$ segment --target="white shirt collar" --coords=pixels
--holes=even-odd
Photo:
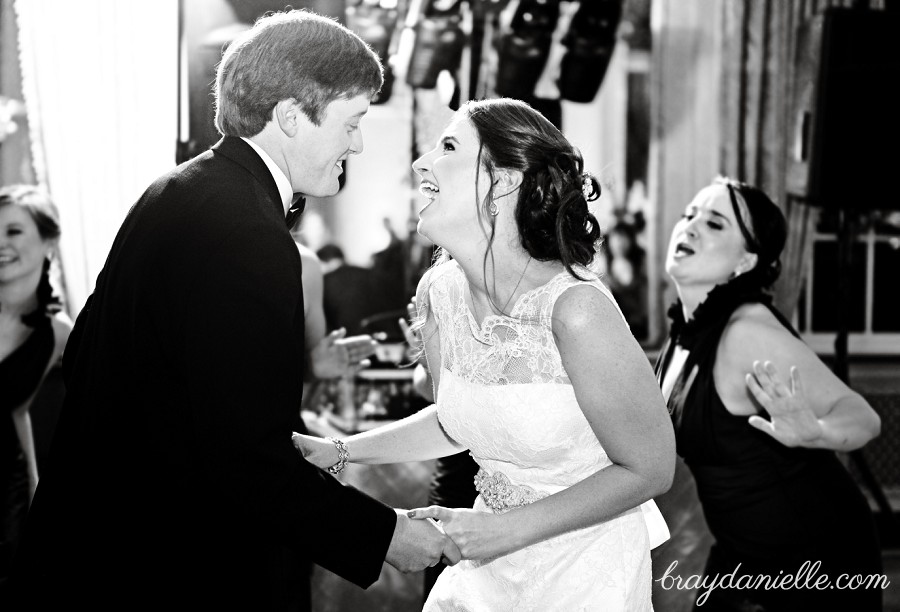
[[[286,216],[292,205],[293,191],[290,182],[286,176],[267,153],[257,144],[245,137],[240,137],[252,147],[261,158],[270,171],[276,183]]]

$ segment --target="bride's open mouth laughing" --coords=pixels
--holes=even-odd
[[[439,189],[436,184],[429,181],[422,181],[419,187],[419,192],[427,198],[427,202],[423,208],[418,212],[420,212],[426,208],[432,203],[439,193]]]

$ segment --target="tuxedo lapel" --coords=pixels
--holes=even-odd
[[[259,155],[245,141],[238,137],[225,136],[212,147],[213,152],[224,156],[245,168],[263,187],[279,216],[283,218],[285,213],[277,185],[271,172]]]

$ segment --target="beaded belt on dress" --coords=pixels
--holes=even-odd
[[[513,485],[507,476],[501,472],[490,474],[480,468],[474,479],[475,487],[480,494],[486,505],[496,513],[500,513],[529,504],[548,496],[548,493],[539,492],[526,485]]]

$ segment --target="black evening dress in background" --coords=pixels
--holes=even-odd
[[[663,381],[676,344],[690,352],[667,402],[676,432],[677,453],[684,458],[694,477],[705,519],[715,539],[704,572],[710,579],[730,573],[740,564],[735,581],[742,575],[773,577],[799,574],[806,561],[809,565],[800,587],[765,588],[713,589],[704,604],[694,610],[752,610],[759,612],[810,610],[850,610],[857,612],[881,610],[881,588],[839,589],[836,583],[841,574],[868,576],[882,574],[881,555],[869,504],[834,451],[786,447],[748,423],[748,417],[729,414],[714,385],[713,368],[719,341],[727,322],[738,306],[752,301],[764,304],[795,335],[793,328],[771,304],[771,298],[758,290],[735,281],[716,287],[685,324],[680,302],[670,308],[671,330],[656,366],[658,380]],[[813,588],[820,576],[827,576],[831,588]]]
[[[51,319],[45,316],[37,319],[36,326],[23,344],[18,347],[0,362],[0,445],[0,546],[0,585],[8,575],[17,540],[28,509],[28,480],[26,459],[17,435],[12,416],[12,411],[23,404],[35,391],[40,384],[54,347],[54,340]]]

